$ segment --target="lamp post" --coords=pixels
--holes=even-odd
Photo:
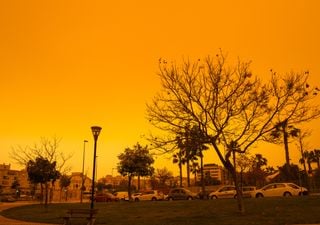
[[[96,149],[98,137],[102,128],[98,126],[92,126],[91,128],[94,139],[94,148],[93,165],[93,172],[92,179],[91,196],[91,202],[90,209],[93,209],[94,207],[94,199],[95,179],[95,175],[96,157]]]
[[[85,155],[85,144],[89,141],[85,140],[84,141],[83,152],[83,156],[82,171],[82,181],[81,190],[80,203],[84,202],[83,201],[83,197],[84,185],[84,171]]]

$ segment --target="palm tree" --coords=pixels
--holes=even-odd
[[[303,156],[299,159],[299,163],[303,165],[304,169],[304,172],[307,173],[306,164],[307,155],[308,153],[307,152],[303,152],[302,155]]]
[[[308,173],[311,174],[312,172],[312,168],[311,163],[315,161],[315,156],[313,151],[304,151],[302,155],[302,158],[298,161],[302,164],[303,163],[307,163],[308,165]]]
[[[180,137],[179,136],[175,139],[177,139],[177,143],[179,150],[180,151],[174,154],[173,155],[173,161],[172,161],[174,164],[177,163],[179,168],[179,175],[180,183],[180,187],[182,187],[182,165],[184,164],[185,160],[183,157],[182,141]]]
[[[193,175],[194,173],[194,183],[196,186],[197,180],[197,176],[200,171],[200,168],[199,163],[194,160],[193,160],[191,165],[190,168],[191,166],[190,170]]]
[[[286,166],[289,171],[290,165],[289,145],[289,138],[292,137],[298,137],[300,130],[291,125],[288,124],[288,120],[287,119],[283,121],[278,123],[273,130],[270,135],[271,137],[271,142],[279,144],[282,143],[284,144],[285,154],[285,156]],[[280,139],[283,138],[282,140]]]
[[[253,164],[254,164],[253,166],[258,169],[261,169],[262,166],[266,166],[267,164],[267,160],[266,158],[261,155],[263,154],[256,154],[254,159],[253,160]]]
[[[315,160],[316,164],[317,162],[317,168],[320,169],[320,150],[318,149],[314,149],[313,152],[314,150]]]

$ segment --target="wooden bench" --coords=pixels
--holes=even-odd
[[[71,220],[76,219],[86,219],[87,221],[87,225],[94,225],[96,217],[96,215],[98,212],[98,210],[96,209],[69,209],[63,217],[62,217],[64,221],[63,225],[71,225]]]

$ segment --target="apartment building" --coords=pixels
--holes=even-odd
[[[29,194],[30,192],[30,184],[28,180],[28,175],[26,169],[20,170],[12,170],[10,164],[0,164],[0,180],[1,192],[4,194]],[[19,187],[15,189],[16,188],[12,188],[12,187],[14,183],[19,184]]]
[[[225,168],[216,164],[212,163],[210,164],[204,164],[203,168],[204,176],[209,176],[221,182],[221,184],[226,184],[230,183],[228,173]],[[199,182],[201,179],[201,174],[198,174],[197,179]]]

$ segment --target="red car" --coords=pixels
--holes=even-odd
[[[106,202],[119,201],[119,198],[118,198],[114,195],[110,193],[105,193],[103,194],[97,194],[95,197],[95,201],[98,202]]]

